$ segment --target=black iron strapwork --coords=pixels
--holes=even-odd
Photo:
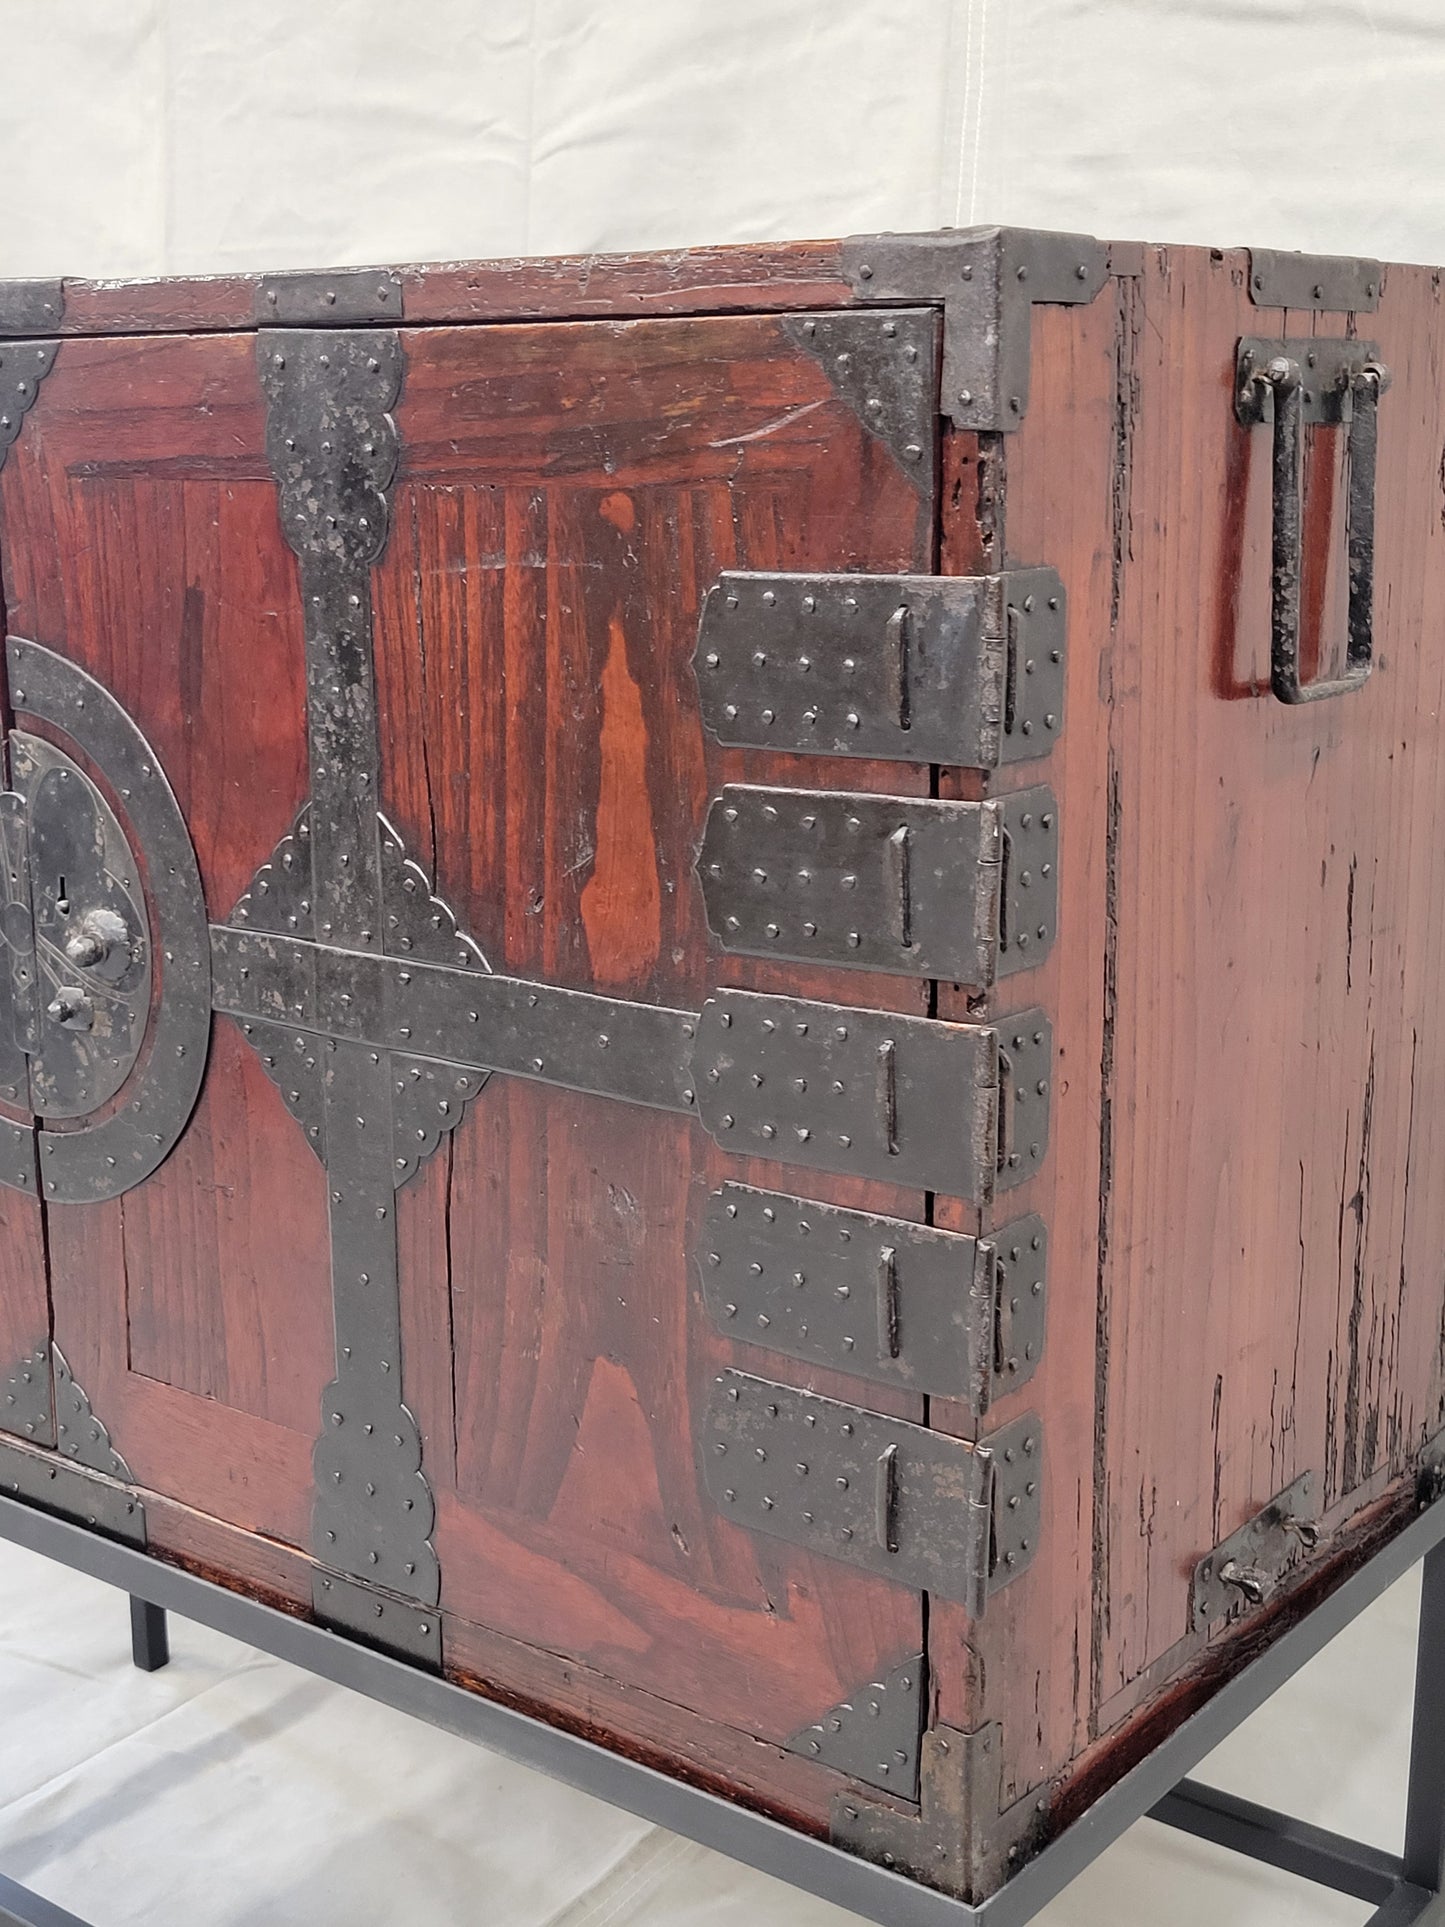
[[[1236,380],[1236,416],[1245,427],[1272,420],[1272,503],[1271,686],[1279,701],[1292,705],[1337,696],[1362,686],[1373,666],[1373,596],[1378,402],[1391,377],[1373,343],[1309,337],[1298,340],[1244,340],[1239,344]],[[1346,543],[1348,579],[1347,641],[1343,673],[1306,683],[1301,679],[1304,429],[1308,423],[1338,424],[1346,431],[1348,468]]]
[[[991,575],[959,577],[726,571],[705,595],[693,665],[704,725],[719,742],[812,756],[849,756],[986,769],[1048,755],[1063,730],[1067,601],[1061,580],[1051,568],[1018,568]]]

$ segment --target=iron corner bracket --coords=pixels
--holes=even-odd
[[[997,1891],[1017,1868],[1039,1850],[1048,1824],[1049,1800],[1043,1787],[1004,1803],[1004,1739],[999,1723],[992,1721],[968,1733],[941,1724],[924,1733],[921,1743],[919,1805],[906,1809],[855,1788],[834,1796],[829,1838],[863,1858],[973,1905]]]
[[[18,339],[55,335],[61,328],[65,306],[64,282],[58,280],[0,280],[0,339]]]
[[[1089,236],[997,227],[939,231],[931,234],[854,237],[843,244],[843,267],[857,300],[870,303],[934,302],[942,305],[945,319],[940,412],[960,429],[1004,433],[1019,427],[1028,406],[1032,307],[1036,304],[1079,305],[1093,301],[1110,275],[1106,245]]]

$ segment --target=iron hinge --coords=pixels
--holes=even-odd
[[[955,1601],[978,1618],[990,1595],[1026,1571],[1036,1552],[1041,1513],[1042,1427],[1030,1413],[976,1443],[732,1370],[716,1379],[700,1442],[707,1488],[714,1502],[731,1522]]]
[[[1251,249],[1248,285],[1249,296],[1255,306],[1336,313],[1373,312],[1378,308],[1382,283],[1382,263],[1372,259],[1315,255],[1286,251]]]
[[[945,1023],[926,1017],[845,1007],[722,988],[703,1006],[691,1059],[697,1115],[724,1150],[844,1173],[871,1176],[986,1202],[996,1190],[1020,1183],[1039,1167],[1047,1151],[1052,1054],[1052,1030],[1041,1010],[1018,1013],[995,1027]]]
[[[1288,1573],[1320,1544],[1314,1473],[1306,1472],[1197,1564],[1194,1574],[1191,1599],[1191,1628],[1198,1632],[1239,1609],[1263,1605],[1275,1594]]]
[[[1056,803],[1047,788],[1018,792],[1001,801],[972,802],[729,785],[713,800],[697,865],[711,928],[727,950],[930,977],[978,987],[1043,960],[1053,939],[1057,851]]]
[[[729,1337],[886,1384],[960,1400],[982,1415],[997,1394],[1019,1388],[1033,1375],[1042,1352],[1046,1304],[1047,1234],[1041,1218],[1026,1216],[982,1239],[731,1182],[710,1197],[695,1256],[705,1305],[717,1328]]]
[[[403,286],[400,276],[393,270],[355,268],[322,272],[296,272],[267,275],[258,282],[255,294],[255,318],[258,325],[299,328],[364,326],[368,324],[397,325],[403,320]]]
[[[1004,1741],[1001,1725],[991,1722],[969,1733],[940,1724],[922,1735],[920,1754],[920,1804],[913,1810],[901,1808],[854,1789],[834,1796],[830,1830],[833,1841],[868,1860],[973,1904],[990,1897],[1041,1843],[1048,1824],[1049,1799],[1039,1790],[1004,1803]]]
[[[62,325],[65,307],[64,283],[60,280],[0,280],[0,338],[14,339],[58,334]]]
[[[981,576],[815,575],[729,571],[704,597],[694,664],[704,725],[721,743],[820,756],[847,756],[987,769],[1048,754],[1062,729],[1066,608],[1062,582],[1052,569],[1028,568]]]
[[[1027,409],[1030,374],[1031,312],[1035,303],[1076,304],[1092,302],[1109,276],[1108,250],[1093,237],[1009,228],[982,228],[924,234],[859,237],[844,243],[844,271],[858,300],[889,303],[929,301],[943,304],[944,320],[941,412],[961,429],[998,432],[1018,428]]]

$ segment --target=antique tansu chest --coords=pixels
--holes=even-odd
[[[990,229],[660,256],[144,284],[0,284],[0,504],[6,765],[0,807],[0,1491],[516,1710],[948,1895],[985,1899],[1236,1669],[1406,1526],[1445,1464],[1445,937],[1441,301],[1426,270]]]

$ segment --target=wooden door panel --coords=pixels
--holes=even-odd
[[[306,790],[303,661],[295,563],[280,536],[252,338],[66,341],[0,477],[0,545],[5,556],[6,626],[84,668],[115,695],[146,736],[177,795],[194,843],[208,914],[223,919],[291,821]],[[307,1544],[310,1449],[332,1349],[324,1182],[283,1104],[229,1020],[217,1018],[201,1102],[174,1152],[146,1184],[107,1203],[48,1207],[55,1340],[139,1480],[229,1522]]]
[[[441,893],[498,968],[694,1009],[722,982],[926,1012],[929,987],[914,981],[724,958],[709,934],[692,868],[709,797],[726,779],[927,794],[929,771],[906,766],[719,753],[705,745],[690,666],[702,594],[724,567],[913,570],[930,566],[932,485],[918,487],[771,317],[411,333],[398,423],[403,451],[391,542],[378,570],[376,645],[386,807],[411,847],[433,854]],[[917,1597],[726,1526],[698,1488],[694,1417],[715,1372],[729,1363],[922,1418],[921,1402],[855,1385],[717,1337],[703,1311],[693,1265],[693,1230],[710,1188],[728,1176],[922,1219],[922,1194],[725,1158],[687,1121],[493,1078],[440,1159],[401,1198],[408,1374],[438,1494],[444,1605],[453,1613],[778,1741],[920,1646]],[[450,1285],[449,1321],[434,1302]]]

